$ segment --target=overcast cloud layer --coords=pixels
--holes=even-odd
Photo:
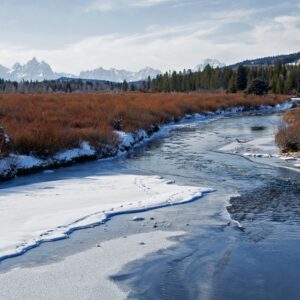
[[[10,66],[17,61],[23,63],[34,56],[51,64],[55,71],[77,73],[82,70],[91,69],[101,66],[108,68],[114,67],[135,70],[148,66],[165,70],[192,68],[206,58],[216,58],[228,64],[250,58],[300,51],[300,1],[256,0],[249,1],[223,0],[129,0],[53,0],[49,1],[27,0],[0,0],[0,65]]]

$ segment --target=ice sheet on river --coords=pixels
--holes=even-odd
[[[0,273],[0,299],[61,300],[85,300],[95,299],[108,300],[127,299],[128,291],[122,290],[110,279],[110,276],[119,273],[122,267],[132,261],[138,260],[154,252],[168,248],[176,244],[174,238],[184,234],[184,232],[154,231],[153,232],[137,234],[128,236],[126,238],[122,237],[104,242],[99,245],[67,257],[66,259],[47,264],[38,265],[24,268],[16,268],[4,273]]]
[[[6,188],[1,190],[0,201],[0,259],[20,254],[43,241],[48,241],[66,237],[72,230],[83,228],[103,222],[115,214],[147,210],[152,208],[188,202],[201,197],[203,193],[212,191],[211,189],[188,186],[181,186],[174,184],[169,184],[169,181],[157,176],[123,175],[109,175],[68,179],[38,183],[22,186]]]

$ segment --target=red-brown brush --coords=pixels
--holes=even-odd
[[[82,141],[86,141],[97,147],[106,144],[114,145],[117,141],[114,132],[117,121],[119,129],[130,132],[140,129],[145,129],[154,124],[162,124],[181,117],[187,114],[210,111],[238,106],[253,107],[261,105],[274,105],[286,101],[286,96],[274,95],[269,95],[261,97],[253,95],[216,93],[194,94],[177,93],[173,94],[125,93],[118,94],[36,94],[32,95],[14,94],[6,94],[0,95],[0,124],[11,138],[12,151],[24,154],[31,154],[43,156],[49,156],[59,151],[79,146]]]

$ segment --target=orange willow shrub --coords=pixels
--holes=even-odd
[[[284,116],[282,124],[279,127],[278,131],[276,135],[276,142],[282,151],[283,152],[296,152],[300,151],[300,108],[298,108],[291,111],[287,112]]]
[[[58,151],[79,146],[83,140],[97,148],[107,144],[113,146],[118,142],[113,129],[121,129],[128,132],[140,129],[146,129],[153,124],[160,124],[178,119],[186,114],[224,109],[235,106],[256,107],[260,105],[274,105],[284,101],[287,97],[270,95],[260,97],[252,95],[236,94],[214,94],[210,93],[200,94],[186,94],[182,93],[168,94],[126,93],[117,94],[36,94],[32,95],[14,94],[6,94],[0,95],[0,123],[11,138],[14,151],[19,153],[46,156],[52,155]]]

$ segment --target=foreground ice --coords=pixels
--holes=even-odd
[[[132,235],[125,238],[120,238],[104,242],[99,245],[85,251],[69,256],[65,259],[54,263],[33,267],[12,269],[8,272],[0,274],[0,299],[29,299],[34,300],[61,299],[65,300],[86,299],[99,299],[103,300],[118,299],[127,299],[127,292],[119,289],[109,278],[109,277],[118,273],[124,265],[134,260],[141,259],[148,254],[174,245],[175,241],[168,238],[183,235],[184,232],[168,232],[156,231],[148,233]]]
[[[74,230],[99,224],[115,214],[140,211],[191,201],[202,196],[203,192],[210,192],[212,189],[187,186],[179,186],[157,176],[149,176],[127,175],[122,174],[68,179],[27,185],[3,189],[1,190],[0,201],[0,259],[20,254],[41,242],[63,238]]]

